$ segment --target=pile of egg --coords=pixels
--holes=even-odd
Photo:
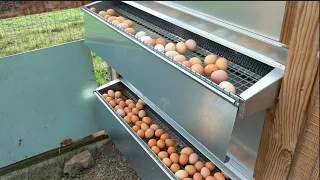
[[[165,39],[163,38],[154,39],[147,35],[146,32],[142,31],[136,33],[135,29],[133,29],[133,23],[132,21],[121,16],[116,17],[116,13],[114,9],[109,9],[106,11],[100,11],[99,14],[109,21],[133,35],[137,38],[153,47],[156,50],[161,52],[179,62],[183,64],[183,65],[200,74],[208,77],[215,83],[227,91],[236,94],[236,89],[233,84],[227,81],[228,77],[227,70],[229,66],[229,61],[225,58],[212,54],[207,55],[204,60],[204,66],[201,59],[197,57],[193,57],[188,60],[184,55],[187,51],[196,52],[197,44],[194,40],[190,39],[184,42],[179,42],[175,44],[171,42],[167,43]],[[95,12],[97,11],[93,6],[91,10]]]
[[[221,172],[215,172],[215,164],[209,161],[208,162],[204,162],[199,158],[198,154],[193,151],[190,147],[185,147],[178,153],[174,141],[170,137],[164,130],[159,127],[161,126],[153,122],[153,120],[149,117],[144,109],[145,103],[141,98],[136,102],[131,99],[125,99],[120,91],[109,90],[101,96],[103,97],[135,132],[141,138],[145,141],[150,148],[158,157],[175,175],[178,179],[183,180],[224,180],[229,177],[225,173]]]

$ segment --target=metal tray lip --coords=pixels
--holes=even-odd
[[[174,60],[171,57],[167,56],[163,53],[154,50],[153,47],[143,42],[127,32],[104,19],[99,15],[95,13],[86,7],[82,7],[82,10],[89,14],[90,15],[96,18],[103,23],[116,31],[125,37],[139,45],[153,54],[157,56],[162,60],[169,64],[190,77],[198,83],[202,85],[215,93],[219,96],[226,100],[230,103],[237,107],[240,105],[239,101],[243,101],[243,99],[239,96],[227,91],[223,88],[219,87],[218,85],[204,77],[198,73],[193,71],[182,64]]]
[[[127,131],[135,140],[144,150],[155,162],[168,176],[170,179],[174,180],[178,180],[178,178],[172,173],[168,167],[164,165],[162,161],[161,161],[141,138],[135,134],[129,125],[122,120],[123,118],[117,114],[115,110],[112,108],[111,108],[109,104],[107,104],[101,95],[98,91],[99,90],[96,90],[93,92],[96,96],[103,104],[112,114],[118,121]],[[105,88],[114,84],[120,83],[122,84],[131,90],[129,87],[120,80],[115,80],[113,81],[115,82],[111,81],[113,83],[108,83],[98,88],[100,90]]]

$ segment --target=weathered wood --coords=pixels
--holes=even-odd
[[[288,177],[293,158],[300,132],[307,115],[307,108],[311,98],[311,92],[316,78],[316,74],[319,67],[319,61],[316,57],[319,49],[319,2],[315,1],[299,1],[297,8],[297,18],[296,16],[289,47],[289,53],[287,61],[286,68],[279,96],[279,100],[275,112],[269,111],[265,121],[256,164],[254,176],[256,180],[268,180],[272,179],[281,180],[286,180]]]
[[[74,8],[80,7],[91,2],[92,1],[0,1],[0,19],[10,18],[15,17],[34,14],[37,14],[45,12],[49,12],[59,10]]]
[[[287,1],[286,4],[285,11],[282,28],[280,39],[280,42],[284,44],[289,45],[292,33],[293,27],[294,24],[297,11],[297,9],[298,1]]]

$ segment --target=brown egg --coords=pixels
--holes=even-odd
[[[131,103],[134,103],[133,100],[129,99],[128,98],[125,102],[127,106],[128,105]]]
[[[132,107],[132,112],[136,115],[138,115],[139,111],[139,109],[135,107],[133,109]]]
[[[168,158],[168,153],[165,151],[161,151],[158,153],[158,156],[162,161],[164,158]]]
[[[100,16],[105,17],[107,14],[108,13],[104,11],[100,11],[99,14]]]
[[[133,27],[133,22],[130,20],[126,20],[122,22],[128,24],[129,27]]]
[[[221,174],[223,174],[225,178],[229,178],[229,177],[225,172],[221,172]]]
[[[167,151],[169,155],[174,154],[172,153],[176,153],[176,148],[172,146],[168,148]]]
[[[114,16],[112,16],[108,18],[108,21],[112,22],[112,21],[116,20],[116,17]]]
[[[118,27],[122,29],[127,29],[128,27],[129,26],[125,23],[122,23],[118,24]]]
[[[204,74],[207,76],[211,76],[212,72],[219,70],[219,68],[214,64],[210,64],[206,66],[205,66],[204,70]]]
[[[227,81],[228,77],[228,75],[225,71],[221,70],[216,70],[218,71],[214,71],[211,75],[210,77],[212,81],[218,84],[219,84],[223,81]]]
[[[175,60],[182,63],[184,61],[186,61],[186,57],[183,55],[177,55],[174,57],[174,61]]]
[[[168,167],[170,167],[172,163],[170,159],[169,158],[165,158],[162,160],[164,164]]]
[[[179,163],[182,165],[186,165],[188,163],[189,157],[187,154],[181,154],[179,158]]]
[[[122,93],[120,91],[116,91],[115,94],[115,98],[121,98],[122,97]]]
[[[194,40],[190,39],[185,42],[185,43],[187,47],[187,49],[191,51],[195,51],[197,46],[196,42]]]
[[[115,96],[115,94],[113,90],[108,90],[107,94],[109,95],[107,96],[114,98]]]
[[[193,179],[188,177],[184,179],[182,180],[193,180]]]
[[[179,163],[179,155],[177,153],[173,153],[170,155],[170,159],[172,163]]]
[[[236,90],[234,86],[230,82],[226,81],[222,81],[219,85],[220,87],[225,89],[225,90],[235,94],[236,92]]]
[[[115,101],[111,100],[110,102],[109,100],[109,104],[113,107],[115,107],[117,105]]]
[[[115,10],[111,9],[108,9],[106,12],[108,15],[115,16],[116,14]]]
[[[181,54],[184,54],[186,52],[187,48],[187,47],[184,42],[178,42],[176,45],[176,51]]]
[[[208,176],[204,179],[207,180],[215,180],[217,179],[212,176]]]
[[[202,61],[197,57],[194,57],[190,58],[189,62],[193,64],[198,64],[202,65]]]
[[[125,116],[124,119],[127,123],[131,123],[131,118],[127,116]]]
[[[133,117],[131,116],[135,115],[131,112],[127,113],[127,116],[131,118]]]
[[[218,58],[215,64],[219,67],[219,69],[226,71],[228,69],[229,65],[229,63],[227,59],[225,58],[219,57],[221,58]]]
[[[125,113],[123,109],[118,109],[116,110],[118,114],[122,117],[126,116],[125,115]]]
[[[215,164],[211,162],[207,162],[205,163],[205,167],[206,167],[211,171],[213,171],[215,168]]]
[[[131,117],[132,124],[133,122],[135,124],[138,120],[139,122],[139,120],[138,116],[134,115]]]
[[[192,154],[193,152],[193,151],[190,147],[186,147],[182,149],[180,153],[183,154],[187,154],[188,156]]]
[[[165,139],[165,143],[167,147],[170,147],[174,145],[174,143],[172,139]],[[160,139],[161,139],[161,138],[160,137]]]
[[[212,54],[211,54],[207,56],[206,55],[204,62],[206,65],[213,64],[215,64],[218,58],[216,55]]]
[[[117,20],[121,23],[125,21],[125,18],[121,16],[117,17],[116,20]]]
[[[171,43],[168,43],[165,47],[165,52],[172,51],[176,51],[176,47],[175,44],[170,42]]]
[[[142,128],[140,129],[147,131],[145,130],[149,129],[149,126],[145,123],[142,123],[140,127]]]
[[[136,33],[136,31],[132,28],[127,28],[124,30],[133,35],[137,34]]]
[[[142,122],[146,123],[147,125],[151,125],[152,123],[152,121],[150,117],[143,117],[142,120]],[[154,129],[150,127],[150,128],[154,130]]]
[[[157,141],[157,145],[160,149],[164,149],[165,147],[165,142],[163,140],[159,140]]]
[[[146,116],[146,112],[144,110],[140,110],[138,113],[138,115],[140,118],[144,118]]]
[[[157,124],[153,124],[149,127],[152,129],[156,131],[158,128],[159,130],[159,126]]]
[[[194,165],[197,170],[198,171],[199,171],[206,165],[201,161],[199,161],[194,164]]]
[[[158,137],[159,137],[165,132],[161,129],[157,129],[155,132],[155,136]]]
[[[189,176],[193,176],[197,171],[195,167],[192,165],[188,165],[184,168],[186,172],[187,172]]]
[[[151,149],[154,153],[158,155],[160,151],[159,147],[155,146],[154,145]]]
[[[215,176],[216,180],[225,180],[225,176],[221,173],[220,172],[216,172],[215,174],[214,172],[214,178]]]
[[[203,167],[200,172],[203,177],[206,178],[207,176],[211,176],[209,175],[211,174],[209,169],[207,167]]]
[[[154,47],[156,44],[156,40],[152,39],[150,39],[146,42],[151,46]]]
[[[120,101],[119,103],[119,107],[120,106],[123,108],[127,107],[126,106],[125,102],[124,101]]]
[[[162,38],[158,38],[156,41],[156,44],[162,44],[165,48],[166,44],[166,40]]]
[[[135,108],[135,104],[133,103],[131,103],[127,106],[132,109]]]
[[[157,140],[155,139],[151,139],[148,141],[148,145],[151,149],[151,147],[156,146],[157,142]]]
[[[154,130],[152,129],[147,129],[145,133],[145,138],[148,138],[149,139],[153,137],[154,135]]]
[[[132,110],[128,107],[125,107],[124,110],[126,114],[130,113],[131,111]]]
[[[190,164],[194,164],[199,160],[199,156],[195,153],[192,153],[189,157],[189,162]]]
[[[123,109],[123,107],[118,105],[117,106],[116,105],[114,109],[116,110],[121,109]]]
[[[176,177],[180,180],[182,180],[188,177],[188,173],[184,170],[178,170],[175,174]]]
[[[104,93],[103,95],[102,93],[102,95],[105,100],[108,96],[109,98],[108,94]]]
[[[143,105],[142,104],[138,102],[135,106],[137,107],[135,108],[139,108],[137,109],[141,110],[143,109]]]
[[[111,18],[111,16],[107,14],[107,15],[103,18],[107,20],[110,16]]]
[[[140,131],[140,127],[136,125],[135,124],[132,128],[136,133],[139,129]]]
[[[201,64],[193,64],[191,67],[192,70],[202,75],[204,74],[204,69]]]
[[[89,9],[94,12],[98,11],[95,9],[97,8],[92,7]]]
[[[111,97],[107,97],[106,100],[108,102],[109,102],[113,99]]]
[[[120,98],[117,99],[115,99],[115,102],[118,104],[123,100]]]
[[[140,121],[138,121],[134,124],[140,127],[142,130],[141,125],[141,124],[144,122]],[[144,130],[144,129],[143,128],[143,130]]]
[[[138,136],[142,138],[144,137],[145,133],[145,131],[140,129],[140,130],[137,131]]]
[[[170,166],[170,170],[174,173],[176,173],[179,169],[180,171],[180,166],[176,163],[174,163]]]
[[[144,101],[141,99],[139,99],[138,102],[144,105],[146,105]]]
[[[120,24],[121,22],[117,20],[113,20],[112,23],[116,25]]]
[[[161,135],[160,138],[161,140],[165,141],[165,140],[170,138],[171,137],[167,134],[165,133]]]
[[[199,173],[198,172],[193,175],[193,180],[203,180],[203,176]]]
[[[191,62],[187,61],[183,61],[182,64],[189,68],[191,68],[191,67],[193,64]]]

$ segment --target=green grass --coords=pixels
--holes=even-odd
[[[84,22],[81,10],[79,9],[70,9],[68,10],[58,11],[27,16],[25,16],[0,20],[0,57],[3,57],[15,54],[52,46],[66,43],[78,40],[83,39],[84,29]],[[98,86],[105,84],[108,80],[108,75],[107,64],[92,52],[92,57]]]

